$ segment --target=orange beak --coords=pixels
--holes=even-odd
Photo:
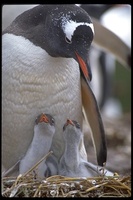
[[[73,126],[75,126],[72,120],[68,119],[67,120],[63,127],[63,131],[64,131],[66,127],[70,124]]]
[[[74,126],[74,122],[73,124],[72,120],[69,119],[68,118],[66,123],[67,125],[70,124]]]
[[[44,114],[42,114],[39,121],[41,123],[42,122],[49,123],[49,121],[46,115]]]
[[[90,71],[90,75],[89,73],[89,69],[88,71],[87,66],[83,59],[81,57],[76,51],[75,53],[76,55],[81,69],[85,78],[91,81],[91,69]]]

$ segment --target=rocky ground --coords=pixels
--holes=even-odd
[[[131,115],[130,113],[123,116],[119,119],[108,119],[103,117],[102,116],[106,134],[108,154],[106,166],[108,167],[106,168],[112,171],[112,172],[116,172],[120,175],[130,175],[131,173]],[[93,163],[96,164],[96,159],[94,149],[90,135],[89,133],[88,135],[88,127],[86,123],[84,123],[85,143],[88,155],[88,160]]]

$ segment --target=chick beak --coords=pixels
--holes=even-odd
[[[49,123],[49,121],[46,115],[44,114],[42,114],[39,121],[41,123],[42,122]]]
[[[92,78],[92,74],[90,66],[89,67],[88,63],[85,63],[85,62],[80,55],[76,52],[75,52],[79,65],[83,75],[85,79],[89,80],[90,82]]]
[[[69,119],[68,118],[66,123],[67,125],[70,124],[74,126],[74,122],[73,124],[72,120]]]

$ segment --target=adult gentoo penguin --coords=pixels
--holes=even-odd
[[[65,149],[63,154],[59,162],[59,174],[62,175],[70,177],[91,177],[95,176],[102,175],[102,170],[100,170],[101,167],[95,165],[83,159],[80,154],[79,149],[83,136],[83,134],[80,128],[80,126],[78,122],[74,120],[68,119],[67,120],[64,126],[63,127],[63,133],[65,144]],[[106,175],[108,175],[112,176],[113,174],[114,173],[107,171],[109,170],[104,169],[105,176]]]
[[[91,128],[95,146],[98,163],[101,166],[106,160],[106,145],[104,129],[98,106],[90,87],[89,82],[91,79],[91,70],[87,62],[89,49],[92,42],[94,33],[92,21],[87,13],[81,8],[75,5],[40,5],[26,11],[17,17],[12,23],[12,24],[3,31],[2,42],[2,163],[4,168],[7,169],[14,165],[26,152],[32,140],[33,134],[34,120],[36,116],[43,112],[51,114],[56,120],[55,124],[56,130],[55,134],[53,138],[52,147],[55,156],[59,159],[63,153],[64,147],[62,132],[62,127],[67,118],[72,118],[76,120],[82,125],[83,116],[82,113],[82,105],[83,107]],[[87,157],[83,141],[80,150],[81,155],[87,160]]]
[[[53,137],[55,133],[55,121],[53,117],[51,115],[42,113],[36,118],[34,128],[34,134],[33,139],[25,155],[24,156],[21,160],[19,166],[19,172],[20,174],[24,174],[26,172],[30,169],[46,155],[50,150],[52,142]],[[38,169],[37,170],[38,176],[43,178],[45,175],[49,176],[49,172],[51,176],[52,175],[57,174],[57,165],[55,165],[55,159],[52,155],[52,157],[49,161],[48,159],[43,161],[38,165]],[[49,163],[52,159],[54,162],[52,169],[48,168],[47,163],[47,162]],[[51,173],[51,172],[54,167],[53,173]],[[52,166],[52,163],[49,165]]]

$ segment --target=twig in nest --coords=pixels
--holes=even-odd
[[[52,151],[49,152],[39,161],[31,168],[22,176],[24,177],[25,176],[33,170],[45,159],[54,152]]]

